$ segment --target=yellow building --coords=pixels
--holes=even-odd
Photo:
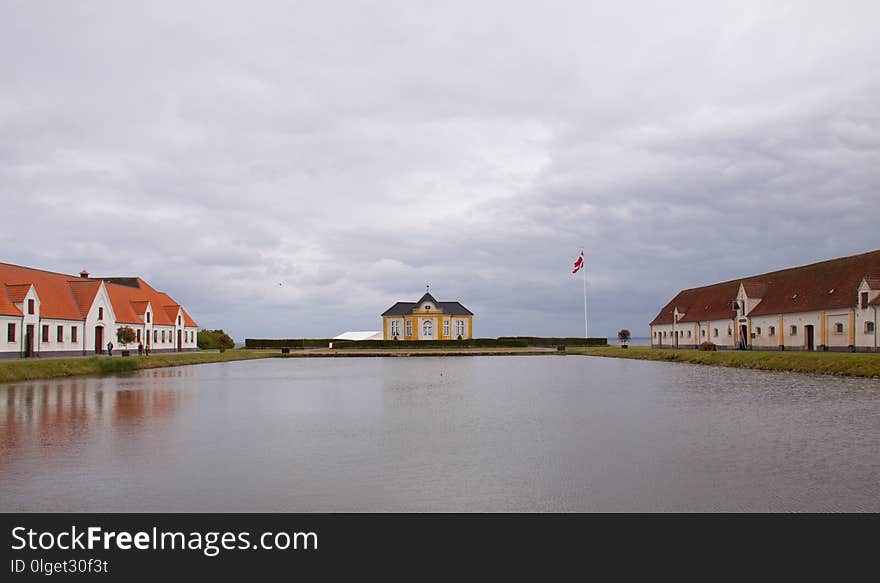
[[[383,322],[383,339],[388,340],[449,340],[473,338],[472,325],[473,313],[458,302],[437,302],[430,293],[426,293],[416,302],[398,302],[382,314]]]

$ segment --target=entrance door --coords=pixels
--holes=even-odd
[[[809,351],[814,351],[814,325],[807,325],[804,327],[805,331],[805,349]]]
[[[25,357],[32,357],[34,353],[34,325],[26,325],[25,342]]]
[[[674,348],[678,348],[679,344],[679,336],[680,332],[679,331],[675,331],[674,334]]]
[[[95,354],[103,354],[103,334],[104,328],[101,326],[95,326]]]
[[[748,345],[748,329],[747,325],[740,325],[740,344],[743,349]]]
[[[182,352],[182,331],[178,329],[177,334],[177,350],[178,352]]]

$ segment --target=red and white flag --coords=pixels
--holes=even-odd
[[[572,274],[576,273],[584,267],[584,254],[583,249],[574,264]]]

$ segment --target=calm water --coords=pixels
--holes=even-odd
[[[301,359],[252,361],[147,371],[132,377],[40,382],[0,386],[0,511],[875,511],[880,511],[880,381],[723,369],[676,364],[553,355],[508,357]]]

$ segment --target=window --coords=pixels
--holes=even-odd
[[[762,331],[761,327],[756,327],[756,334],[757,336],[761,336],[762,335]]]
[[[662,334],[662,335],[665,339],[666,335],[666,331],[663,331]]]
[[[158,342],[158,331],[154,329],[153,332],[153,342],[154,344]]]
[[[45,342],[49,342],[49,326],[47,325],[43,325],[42,328],[42,341]]]
[[[391,335],[394,336],[399,336],[400,334],[400,329],[399,324],[400,322],[394,319],[391,323]]]
[[[771,336],[775,336],[776,331],[775,326],[770,326],[769,329],[768,335]]]
[[[56,334],[57,340],[57,342],[63,342],[63,326],[57,326]]]
[[[423,328],[422,332],[424,337],[433,337],[433,320],[425,320],[423,323]]]
[[[151,322],[151,314],[152,313],[148,312],[146,314],[146,322],[149,323]]]
[[[78,330],[76,326],[72,326],[71,329],[71,342],[77,342],[78,332]]]
[[[33,299],[28,299],[28,314],[34,314],[35,312],[35,300]]]
[[[99,307],[98,312],[98,320],[103,320],[103,307]]]
[[[178,316],[177,319],[177,325],[180,326],[181,324],[181,316]]]
[[[412,321],[407,319],[405,328],[406,332],[406,336],[411,337],[412,335]]]
[[[727,332],[727,336],[731,336],[732,334],[732,329],[729,327],[728,326]]]
[[[844,331],[844,324],[839,322],[835,324],[835,333],[838,334],[842,334]]]
[[[7,327],[7,342],[14,342],[16,338],[16,324],[10,322]]]
[[[713,337],[718,337],[719,333],[718,328],[714,328],[713,331]]]
[[[165,330],[162,330],[161,333],[161,342],[165,344],[166,338]]]
[[[868,299],[869,295],[868,292],[861,292],[860,297],[860,307],[863,309],[867,308],[868,304]]]
[[[706,330],[701,329],[701,336],[704,337],[706,336]]]
[[[790,335],[795,336],[797,335],[798,329],[796,325],[792,325],[790,328]]]
[[[444,320],[443,323],[443,335],[447,337],[450,335],[450,324],[449,320]]]
[[[691,332],[689,329],[687,332],[687,337],[690,338],[691,338]]]
[[[875,331],[875,327],[874,322],[869,321],[865,323],[865,332],[868,333],[872,333]]]
[[[465,324],[464,320],[458,320],[456,321],[455,330],[456,336],[461,336],[463,337],[465,333]]]
[[[136,340],[139,344],[141,341],[141,330],[139,329],[137,329],[136,334]]]

